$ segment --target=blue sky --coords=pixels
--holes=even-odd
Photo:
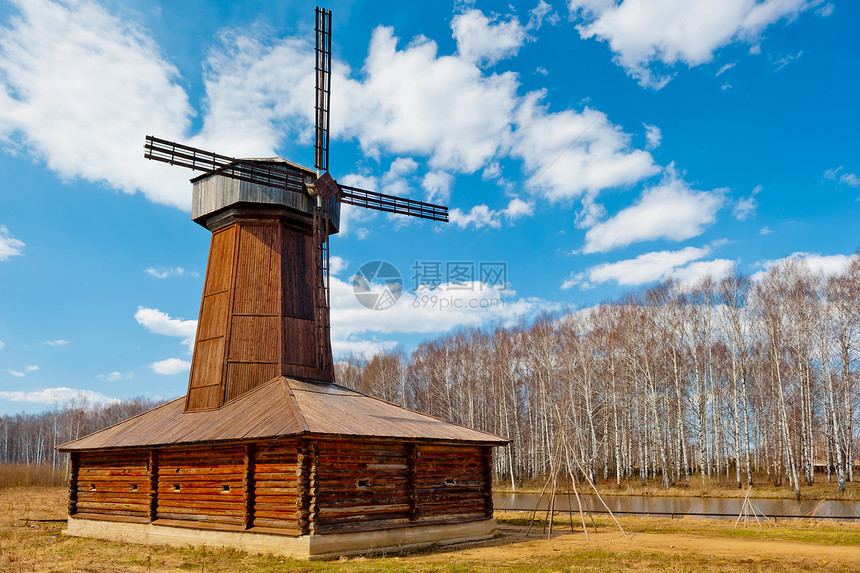
[[[451,206],[451,222],[440,225],[346,207],[341,235],[333,237],[332,318],[336,358],[402,345],[408,351],[422,340],[467,325],[511,324],[545,310],[585,307],[668,277],[690,284],[708,273],[719,278],[734,266],[751,275],[797,252],[815,269],[837,271],[860,246],[860,114],[859,5],[849,1],[751,0],[528,1],[502,4],[477,0],[416,3],[331,1],[334,14],[331,172],[339,181]],[[143,159],[143,135],[152,134],[239,157],[279,156],[312,166],[313,4],[296,2],[209,2],[0,0],[0,413],[44,410],[81,394],[91,402],[136,396],[173,397],[185,392],[210,234],[190,220],[190,172]],[[363,262],[388,260],[404,274],[404,296],[388,310],[367,310],[353,296],[350,279]],[[445,283],[445,269],[472,269],[474,282]],[[503,262],[506,282],[479,273]]]

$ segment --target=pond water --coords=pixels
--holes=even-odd
[[[666,517],[679,517],[690,514],[700,517],[723,518],[736,518],[743,505],[743,499],[727,498],[660,497],[633,496],[604,496],[604,500],[613,513],[649,514]],[[752,498],[757,513],[772,517],[807,517],[860,519],[860,502],[846,501],[830,501],[778,499],[760,499]],[[494,493],[494,509],[501,511],[508,510],[532,511],[536,508],[546,511],[550,495],[545,494],[538,505],[540,494],[528,493]],[[557,494],[555,505],[556,511],[568,511],[569,504],[574,511],[579,510],[574,494]],[[598,497],[593,495],[580,495],[584,508],[589,508],[596,513],[607,511]],[[753,519],[752,511],[749,519]]]

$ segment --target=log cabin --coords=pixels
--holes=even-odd
[[[212,233],[187,394],[133,418],[57,447],[70,454],[69,517],[65,534],[142,543],[221,546],[313,559],[486,539],[496,535],[492,496],[492,448],[508,443],[504,438],[437,419],[335,384],[327,306],[320,303],[320,246],[315,240],[312,196],[223,176],[213,171],[193,180],[192,218]],[[297,186],[311,186],[316,172],[277,158],[253,161],[287,170]],[[338,232],[339,207],[332,203],[327,216],[328,233]]]

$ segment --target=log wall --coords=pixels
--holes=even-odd
[[[75,510],[77,514],[99,514],[129,516],[147,518],[149,513],[148,501],[150,490],[148,467],[149,457],[146,451],[126,451],[124,452],[82,452],[78,453],[76,487],[70,493],[75,495]]]
[[[417,503],[420,517],[425,520],[434,520],[440,518],[484,518],[486,511],[486,500],[484,494],[486,483],[484,467],[484,448],[480,446],[461,446],[426,444],[421,444],[419,448],[419,457],[416,469]]]
[[[319,437],[202,448],[164,448],[158,450],[78,453],[73,456],[69,514],[95,514],[204,523],[217,527],[259,528],[289,536],[381,529],[414,525],[476,520],[492,517],[492,494],[490,486],[491,447],[408,442],[392,440],[338,439]]]
[[[284,534],[297,535],[298,493],[298,477],[297,473],[298,461],[298,440],[287,440],[271,444],[257,445],[254,460],[254,505],[253,526],[272,527],[285,529]]]
[[[159,452],[158,465],[157,519],[189,520],[243,526],[245,505],[244,486],[245,448],[241,446],[228,447],[213,447],[197,449],[165,449]]]
[[[316,518],[311,520],[311,529],[319,533],[375,528],[380,525],[405,524],[409,522],[410,512],[408,485],[409,480],[408,469],[409,445],[403,442],[343,441],[318,440],[319,449],[316,473],[318,485]]]

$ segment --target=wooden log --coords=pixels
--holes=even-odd
[[[319,453],[318,445],[314,442],[309,443],[309,456],[310,460],[308,477],[309,481],[308,527],[308,531],[310,535],[319,534],[317,525],[318,513],[319,477],[318,473]]]
[[[188,514],[176,512],[159,512],[159,521],[163,519],[171,519],[185,522],[220,523],[241,526],[242,520],[241,516],[234,517],[199,514]]]
[[[89,511],[97,509],[109,512],[118,510],[122,510],[138,512],[143,515],[147,513],[149,507],[144,503],[120,502],[99,502],[86,500],[88,501],[78,501],[78,512]]]
[[[80,454],[77,452],[71,452],[69,460],[69,472],[70,476],[69,481],[69,500],[68,509],[69,515],[75,515],[77,512],[78,488],[78,478],[80,463]]]
[[[243,487],[244,493],[243,502],[243,526],[245,530],[252,526],[254,521],[255,499],[255,453],[253,444],[247,444],[245,450],[245,463],[243,479]]]

